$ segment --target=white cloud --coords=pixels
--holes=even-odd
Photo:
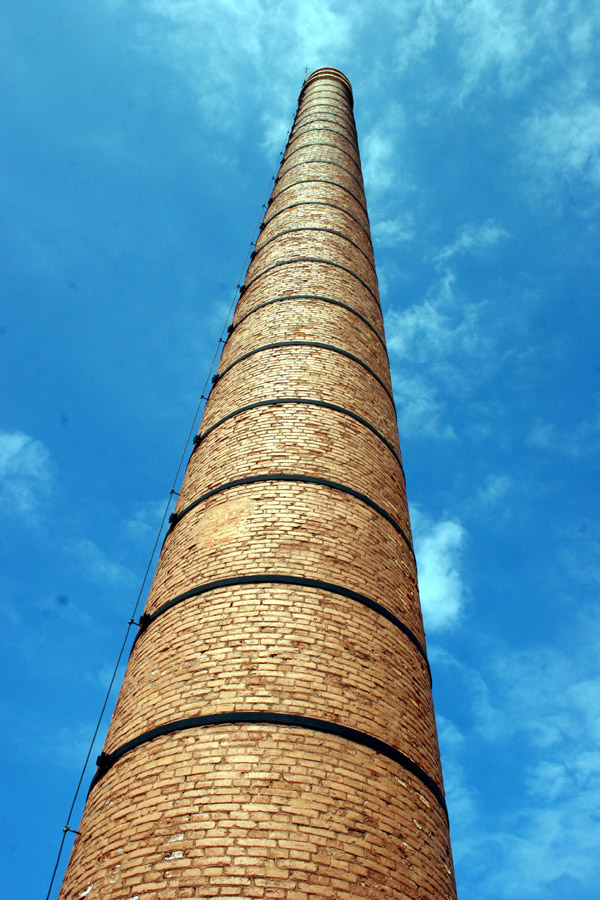
[[[594,84],[596,79],[595,60],[600,22],[598,7],[587,0],[568,0],[562,3],[555,0],[541,0],[533,5],[523,0],[406,0],[401,3],[379,3],[377,12],[391,36],[396,48],[396,68],[400,73],[420,64],[420,94],[448,103],[465,104],[468,97],[477,91],[499,90],[506,96],[518,94],[545,76],[564,82],[563,72],[577,73],[581,81],[580,101],[587,92],[586,84]],[[439,72],[428,66],[428,56],[438,61],[443,48],[450,53],[451,63],[444,71],[444,82],[440,84]],[[419,112],[427,116],[427,109]]]
[[[124,566],[111,560],[95,543],[87,539],[79,539],[71,542],[67,547],[72,556],[76,559],[80,568],[84,569],[90,580],[109,586],[129,585],[133,582],[134,576],[131,570]]]
[[[554,426],[550,423],[537,420],[531,428],[526,442],[530,446],[537,447],[543,449],[547,449],[558,444],[554,430]]]
[[[321,0],[302,0],[296,4],[290,21],[285,17],[285,24],[291,27],[294,39],[293,43],[296,59],[304,60],[310,71],[311,67],[327,64],[326,59],[350,50],[361,13],[361,6],[342,5]],[[265,9],[267,16],[271,15],[272,9],[269,5]],[[281,9],[284,16],[280,18],[280,25],[284,25],[285,10]]]
[[[309,72],[322,65],[338,65],[349,57],[363,13],[359,5],[346,6],[329,0],[297,0],[291,3],[265,4],[257,0],[217,0],[210,4],[185,0],[142,0],[136,44],[181,72],[197,94],[201,113],[216,130],[233,131],[239,124],[238,115],[251,96],[256,102],[260,94],[262,107],[274,110],[277,116],[287,108],[295,89],[299,90],[306,66]],[[267,134],[266,145],[271,149],[271,137]]]
[[[404,0],[404,3],[379,3],[378,12],[381,19],[385,18],[396,45],[396,69],[401,72],[421,61],[435,49],[441,34],[454,50],[459,67],[458,76],[451,86],[455,102],[463,102],[469,94],[495,77],[505,95],[516,92],[532,81],[548,63],[549,52],[557,59],[570,50],[578,63],[585,54],[591,55],[594,51],[594,30],[598,22],[598,15],[585,0],[573,0],[562,4],[552,0],[543,0],[533,7],[524,0],[423,0]],[[440,92],[432,78],[431,90]]]
[[[579,100],[576,95],[553,102],[552,106],[535,112],[524,124],[523,153],[530,168],[537,174],[537,190],[555,191],[557,182],[570,183],[575,180],[586,186],[596,188],[600,187],[600,104],[586,99]]]
[[[269,157],[273,158],[284,149],[286,137],[292,123],[287,118],[282,115],[274,115],[266,110],[261,117],[263,124],[264,137],[261,145],[265,150]]]
[[[412,189],[412,180],[405,166],[401,152],[403,132],[406,126],[404,109],[399,103],[390,103],[386,108],[386,113],[361,139],[361,149],[362,169],[367,197],[373,200],[376,210],[378,202],[389,200],[388,193],[393,187],[392,196],[395,204]]]
[[[480,325],[486,302],[473,303],[457,298],[454,291],[454,275],[446,270],[422,302],[402,310],[390,309],[385,315],[387,342],[391,360],[394,391],[397,399],[398,417],[401,433],[410,431],[413,435],[426,435],[447,439],[456,437],[454,430],[445,419],[451,406],[456,408],[456,400],[473,390],[477,383],[493,363],[494,357],[489,351],[490,332]]]
[[[597,814],[600,803],[600,636],[596,618],[586,618],[576,639],[577,654],[542,645],[526,651],[497,653],[489,659],[485,678],[477,671],[462,664],[447,653],[434,648],[430,654],[438,668],[450,666],[462,692],[461,728],[441,718],[440,736],[451,817],[455,860],[478,881],[471,895],[488,900],[510,900],[524,897],[593,896],[600,873],[600,861],[596,851],[600,841],[600,825]],[[486,785],[477,793],[465,777],[468,754],[487,758],[492,772],[497,755],[505,758],[509,754],[523,788],[517,795],[506,794],[489,809]],[[495,864],[488,866],[492,853]]]
[[[402,3],[392,3],[386,4],[390,13],[396,20],[395,34],[397,51],[396,58],[396,64],[398,71],[404,71],[412,64],[435,46],[439,32],[443,25],[446,14],[446,7],[442,0],[406,0]]]
[[[483,75],[491,69],[497,71],[501,86],[507,91],[513,91],[519,87],[523,78],[531,73],[523,71],[522,66],[533,50],[537,35],[523,0],[471,0],[454,5],[457,12],[454,22],[461,39],[460,56],[463,69],[464,81],[460,97],[466,96],[480,81]]]
[[[457,659],[439,645],[434,645],[429,648],[429,656],[432,663],[439,667],[452,668],[451,680],[458,685],[464,700],[464,709],[468,709],[472,716],[471,723],[473,733],[488,742],[494,740],[508,733],[504,713],[492,699],[490,689],[486,681],[480,672]]]
[[[373,222],[371,228],[373,239],[375,244],[381,247],[391,247],[404,242],[411,241],[415,235],[415,218],[412,212],[399,213],[395,218],[392,218]]]
[[[363,152],[362,157],[362,169],[367,195],[372,196],[387,190],[395,179],[395,167],[397,156],[393,138],[386,133],[387,129],[378,127],[367,134],[362,141]]]
[[[478,492],[478,498],[486,505],[495,505],[506,496],[513,486],[513,481],[510,476],[502,474],[489,476],[485,484]]]
[[[294,88],[299,88],[303,72],[327,64],[356,71],[355,81],[369,79],[377,87],[393,68],[395,75],[422,63],[420,90],[425,95],[445,98],[445,102],[463,102],[470,93],[496,77],[505,94],[521,90],[556,61],[569,69],[594,56],[598,15],[585,0],[574,0],[561,4],[553,0],[543,0],[533,8],[524,0],[445,0],[373,0],[368,13],[363,5],[325,0],[297,0],[267,4],[257,0],[217,0],[210,4],[188,0],[140,0],[135,12],[135,45],[180,72],[197,94],[201,112],[216,129],[232,131],[248,98],[261,99],[262,106],[282,113]],[[451,53],[451,62],[441,81],[438,70],[425,68],[432,53]],[[122,5],[115,0],[105,0],[114,15],[121,15]],[[374,42],[373,21],[385,38]],[[387,147],[373,147],[375,153],[386,155]]]
[[[446,308],[436,299],[426,299],[422,302],[399,312],[392,310],[386,317],[387,342],[389,351],[400,359],[431,365],[439,369],[446,366],[451,355],[476,355],[480,347],[480,336],[478,330],[479,305],[466,303],[458,310]]]
[[[123,523],[123,531],[126,536],[137,543],[147,544],[149,549],[157,533],[165,511],[166,503],[165,499],[160,501],[148,501],[139,505],[134,512],[133,516]]]
[[[502,891],[498,896],[515,897],[540,895],[544,888],[561,878],[570,877],[582,883],[600,876],[600,866],[596,852],[600,839],[600,824],[596,815],[600,802],[600,754],[597,749],[600,736],[600,674],[597,670],[598,646],[593,649],[592,665],[595,671],[592,677],[584,677],[586,648],[583,640],[579,659],[575,661],[547,648],[540,648],[526,653],[509,655],[497,665],[502,699],[519,740],[528,746],[525,767],[527,776],[526,797],[521,809],[509,817],[514,839],[504,845],[505,864],[502,869],[489,877],[489,889]]]
[[[420,375],[396,371],[392,372],[397,414],[397,418],[400,434],[409,434],[414,437],[421,436],[433,437],[443,440],[456,440],[457,436],[452,426],[443,420],[445,405],[435,384],[429,379]]]
[[[454,823],[461,823],[457,834],[468,833],[470,829],[477,828],[478,798],[469,775],[460,759],[465,747],[466,736],[459,730],[455,723],[440,714],[436,714],[436,721],[443,771],[444,790],[450,816],[451,835],[455,865],[459,863],[463,846],[460,840],[454,841]]]
[[[452,243],[446,246],[434,256],[434,262],[439,265],[447,262],[453,257],[473,250],[482,251],[492,247],[504,238],[508,236],[508,232],[490,219],[480,225],[466,225],[461,228],[457,237]]]
[[[597,10],[585,0],[571,0],[561,3],[554,0],[542,0],[533,7],[524,0],[454,0],[446,27],[455,28],[459,41],[459,56],[463,78],[459,96],[462,102],[472,90],[483,84],[489,85],[491,75],[495,75],[504,94],[516,94],[552,65],[555,73],[560,65],[571,70],[593,64],[594,39],[600,20]]]
[[[600,447],[600,410],[592,416],[579,422],[575,425],[564,426],[563,431],[559,432],[553,423],[539,419],[534,422],[525,441],[530,446],[566,455],[572,459],[578,459],[588,454],[596,453]]]
[[[34,522],[43,503],[51,494],[53,482],[53,469],[48,451],[44,444],[21,432],[0,432],[0,507],[5,514],[22,516],[30,522]]]
[[[433,523],[425,516],[413,507],[412,511],[413,531],[418,568],[419,590],[425,625],[428,631],[440,630],[453,626],[458,622],[466,601],[466,592],[461,573],[461,558],[466,539],[466,530],[459,522],[449,519]]]

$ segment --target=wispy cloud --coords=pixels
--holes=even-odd
[[[449,519],[433,522],[417,509],[413,508],[412,517],[414,539],[419,571],[419,590],[426,629],[430,631],[440,630],[456,625],[464,608],[466,597],[466,591],[461,572],[461,558],[467,535],[466,531],[459,521]]]
[[[391,247],[401,243],[411,241],[415,235],[415,219],[414,215],[410,210],[399,214],[394,218],[375,221],[371,230],[375,245],[382,247]]]
[[[554,427],[552,423],[538,419],[534,423],[531,428],[527,437],[527,445],[543,449],[556,448],[558,443]]]
[[[406,125],[404,109],[399,103],[389,104],[384,116],[377,121],[361,139],[362,168],[366,192],[375,205],[381,204],[382,200],[387,201],[387,197],[383,197],[393,185],[393,199],[396,201],[411,189],[412,181],[405,164],[402,152],[402,136]]]
[[[455,103],[463,103],[469,95],[485,84],[495,81],[506,96],[521,91],[548,66],[549,57],[542,48],[552,48],[553,60],[570,61],[579,64],[594,52],[594,36],[599,24],[598,12],[584,0],[575,0],[562,4],[549,0],[542,0],[533,8],[524,0],[453,0],[449,3],[438,0],[406,0],[402,3],[378,3],[378,13],[395,42],[397,71],[402,72],[420,62],[439,47],[441,35],[456,48],[456,74],[451,85]],[[436,88],[433,78],[431,87],[435,92]]]
[[[268,111],[262,114],[261,119],[263,126],[263,136],[262,146],[270,158],[275,158],[276,154],[281,152],[284,147],[286,137],[291,126],[291,122],[288,118],[281,114],[274,114]]]
[[[88,578],[92,581],[112,587],[121,585],[130,586],[134,580],[133,572],[128,568],[110,559],[105,552],[98,547],[93,541],[86,539],[78,539],[73,541],[66,547],[80,568],[84,570]]]
[[[525,124],[522,149],[527,163],[537,176],[536,184],[537,190],[554,191],[560,182],[567,183],[577,180],[580,184],[597,189],[600,185],[600,104],[588,99],[579,100],[574,96],[561,99],[552,106],[534,112]]]
[[[513,487],[513,479],[509,476],[505,474],[496,474],[488,477],[484,485],[478,492],[478,498],[485,506],[495,506],[500,500],[504,499]]]
[[[526,803],[510,819],[514,837],[503,841],[504,875],[511,874],[504,888],[506,897],[534,896],[550,883],[566,877],[585,883],[599,868],[595,851],[600,841],[600,827],[596,813],[600,800],[600,755],[597,749],[600,736],[600,674],[595,663],[600,647],[596,645],[593,660],[596,671],[586,675],[579,664],[555,651],[541,648],[521,654],[510,654],[497,663],[497,676],[500,681],[501,699],[515,728],[533,750],[527,766]],[[490,888],[502,890],[500,872],[489,875]]]
[[[216,130],[233,131],[239,124],[237,116],[242,110],[246,97],[269,94],[269,100],[260,105],[276,111],[276,118],[265,122],[267,133],[265,143],[271,150],[273,125],[284,108],[284,98],[288,98],[293,86],[299,87],[305,68],[336,64],[350,52],[362,14],[359,6],[346,7],[330,0],[300,0],[287,4],[265,4],[257,0],[218,0],[211,4],[191,3],[186,0],[142,0],[136,39],[139,46],[158,55],[165,63],[179,71],[197,94],[200,112]],[[281,91],[282,82],[287,86]]]
[[[432,380],[418,374],[410,374],[401,370],[393,372],[394,395],[396,402],[398,424],[400,435],[410,434],[413,438],[424,437],[455,441],[457,436],[453,427],[446,419],[446,403],[439,390]]]
[[[48,450],[44,444],[21,432],[0,432],[0,508],[5,515],[18,515],[34,524],[44,501],[51,495],[53,483],[53,468]]]
[[[438,295],[401,311],[392,310],[386,318],[389,351],[400,359],[408,359],[420,363],[427,363],[438,368],[447,364],[449,357],[456,354],[471,355],[478,353],[482,342],[477,327],[479,308],[477,304],[466,304],[460,309],[453,309],[440,303]],[[451,276],[448,285],[451,290]]]
[[[459,4],[454,23],[461,38],[460,53],[464,79],[461,92],[462,99],[479,83],[485,73],[493,70],[497,73],[499,81],[505,91],[514,91],[528,74],[523,69],[525,61],[530,55],[535,44],[537,35],[523,0],[511,0],[504,2],[497,0],[469,0]]]
[[[317,0],[299,0],[296,4],[291,20],[291,27],[295,53],[299,59],[305,59],[307,66],[321,65],[328,54],[335,56],[342,52],[349,51],[354,41],[354,33],[361,17],[360,7]],[[283,25],[284,7],[279,12],[279,20]],[[265,10],[267,15],[271,15],[271,10],[268,6]]]
[[[600,656],[600,636],[596,617],[586,620],[584,633],[579,636],[577,657],[543,645],[521,652],[495,652],[485,677],[455,660],[447,653],[432,651],[437,666],[453,666],[453,677],[462,679],[466,719],[471,721],[459,730],[454,722],[441,721],[440,735],[444,758],[456,861],[478,875],[476,897],[495,898],[543,897],[563,886],[563,896],[592,896],[600,871],[596,849],[600,840],[600,825],[596,816],[600,800],[600,674],[597,661]],[[466,758],[474,743],[485,741],[492,766],[495,753],[506,753],[508,747],[520,746],[518,766],[524,789],[516,796],[507,795],[493,812],[485,809],[486,798],[470,791],[464,777]],[[493,848],[495,866],[485,865]],[[459,812],[467,814],[464,823]]]
[[[574,426],[559,432],[553,423],[540,419],[535,420],[527,437],[527,442],[529,446],[568,456],[573,460],[597,452],[600,447],[600,409],[596,414],[580,422]]]
[[[468,773],[461,759],[468,738],[459,729],[455,723],[438,713],[436,717],[436,722],[442,762],[445,794],[451,816],[451,834],[455,864],[459,863],[463,847],[460,840],[454,841],[454,823],[460,823],[460,836],[477,826],[477,798],[470,782]]]
[[[457,397],[473,389],[476,381],[473,377],[473,362],[477,362],[479,376],[486,370],[492,357],[489,353],[490,336],[487,329],[481,326],[481,319],[486,306],[485,301],[474,303],[455,297],[455,276],[446,270],[434,284],[423,301],[404,309],[392,309],[386,312],[386,331],[401,432],[447,439],[456,437],[454,430],[447,420],[450,400],[455,406]]]
[[[166,500],[159,501],[148,501],[138,506],[135,510],[132,516],[123,523],[123,533],[129,539],[138,543],[146,544],[150,549],[151,543],[155,538],[165,510],[166,504]]]
[[[557,65],[582,68],[588,62],[592,64],[594,37],[600,23],[597,9],[584,0],[571,0],[567,3],[558,3],[553,0],[542,0],[533,7],[524,0],[458,0],[447,15],[447,26],[455,29],[459,42],[459,56],[463,79],[459,95],[461,102],[472,91],[485,82],[489,86],[490,77],[495,77],[504,95],[520,92],[552,65],[557,69]]]
[[[508,237],[508,232],[491,219],[479,225],[466,225],[461,228],[455,240],[446,246],[434,256],[434,262],[439,266],[446,263],[455,256],[473,251],[484,251],[494,246],[502,239]]]
[[[438,0],[406,0],[402,3],[385,3],[392,18],[396,50],[396,66],[398,71],[403,72],[412,64],[435,46],[439,32],[447,15],[445,5]]]

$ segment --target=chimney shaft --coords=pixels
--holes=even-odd
[[[349,83],[337,69],[319,69],[303,85],[295,122],[261,229],[158,566],[60,894],[61,900],[165,900],[218,897],[308,900],[312,898],[456,898],[436,731],[400,450]]]

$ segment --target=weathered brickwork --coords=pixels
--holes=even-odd
[[[322,130],[318,135],[312,134],[304,140],[301,134],[290,146],[286,154],[280,170],[279,178],[290,168],[302,162],[314,160],[315,156],[319,159],[319,147],[327,147],[326,151],[331,161],[336,161],[341,165],[348,167],[353,174],[358,184],[362,185],[360,165],[355,155],[342,147],[338,147],[333,141],[341,137],[351,143],[350,139],[337,128],[329,126],[323,126]],[[313,128],[312,123],[307,123],[307,128]],[[328,135],[331,131],[331,137],[328,141]]]
[[[166,900],[221,897],[303,900],[364,897],[373,900],[455,900],[455,891],[431,691],[401,457],[349,83],[337,70],[321,69],[308,79],[243,287],[153,581],[104,748],[102,768],[91,790],[60,896],[61,900]]]
[[[280,231],[276,239],[263,246],[261,241],[255,257],[249,268],[250,285],[254,279],[260,277],[260,273],[277,263],[282,263],[307,257],[335,261],[337,266],[352,267],[351,272],[355,279],[365,282],[366,289],[372,293],[377,292],[377,280],[373,266],[360,247],[344,236],[337,233],[332,229],[324,230],[307,230]]]
[[[328,228],[338,232],[359,246],[369,256],[370,236],[364,225],[347,211],[341,207],[334,206],[330,203],[310,203],[305,201],[303,205],[292,205],[269,217],[261,234],[257,245],[258,249],[266,246],[267,242],[274,239],[278,234],[283,233],[293,228]]]
[[[321,735],[318,741],[302,729],[250,726],[182,732],[156,739],[123,758],[92,791],[85,816],[103,823],[101,830],[82,833],[77,892],[68,886],[64,896],[109,897],[172,900],[183,898],[238,897],[296,900],[363,898],[393,900],[416,897],[434,900],[455,896],[449,852],[438,837],[448,829],[443,812],[422,783],[384,757],[338,738]]]
[[[234,709],[265,709],[311,715],[343,723],[393,743],[439,780],[440,774],[435,746],[429,677],[426,663],[412,642],[373,610],[357,608],[354,601],[311,588],[270,585],[217,589],[207,594],[189,599],[158,617],[139,638],[106,746],[110,751],[143,731],[167,721]],[[422,711],[421,719],[402,715],[407,705]],[[201,635],[201,640],[190,644],[189,629]]]
[[[335,180],[323,177],[315,179],[302,178],[302,173],[298,173],[299,177],[283,190],[276,186],[276,191],[272,196],[271,202],[265,221],[269,221],[270,217],[280,210],[300,200],[308,201],[312,200],[318,202],[332,204],[345,209],[359,221],[367,231],[368,229],[368,218],[365,206],[361,201],[359,195]]]
[[[309,341],[327,344],[346,351],[357,357],[379,376],[386,386],[391,390],[391,382],[386,351],[382,343],[373,339],[373,335],[360,319],[344,308],[312,300],[309,317],[305,304],[282,303],[275,314],[272,307],[264,307],[246,318],[232,333],[224,349],[219,369],[220,373],[247,352],[248,346],[257,347],[282,341]]]
[[[253,280],[252,284],[242,296],[239,302],[234,323],[251,309],[270,298],[294,294],[324,296],[344,303],[366,318],[380,335],[383,333],[383,324],[376,293],[345,268],[333,266],[330,261],[322,261],[294,261],[272,268]]]
[[[258,351],[231,368],[216,384],[207,403],[202,427],[208,427],[230,411],[253,402],[278,397],[310,397],[346,407],[369,421],[395,446],[399,446],[397,427],[393,403],[385,389],[368,370],[353,360],[327,349],[304,346],[288,346]]]
[[[214,496],[188,512],[167,536],[148,600],[147,611],[151,612],[167,600],[198,584],[237,574],[278,573],[311,577],[318,571],[320,578],[365,594],[391,609],[422,639],[422,629],[418,606],[415,564],[408,546],[389,521],[365,503],[327,486],[272,481],[235,487]],[[364,554],[364,540],[377,547],[378,553]],[[245,561],[240,569],[240,553]]]
[[[293,472],[320,477],[346,485],[365,494],[391,513],[410,537],[410,532],[402,472],[392,451],[372,431],[344,413],[308,404],[274,404],[242,412],[223,422],[207,435],[195,452],[188,468],[176,509],[180,511],[206,492],[237,479],[270,471],[274,473]],[[276,444],[272,438],[277,433]]]

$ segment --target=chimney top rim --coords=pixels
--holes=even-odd
[[[333,79],[339,81],[346,90],[349,96],[350,105],[353,106],[353,94],[351,85],[349,79],[339,70],[332,67],[321,67],[312,72],[304,82],[300,96],[301,97],[308,85],[313,83],[318,80],[323,79]]]

